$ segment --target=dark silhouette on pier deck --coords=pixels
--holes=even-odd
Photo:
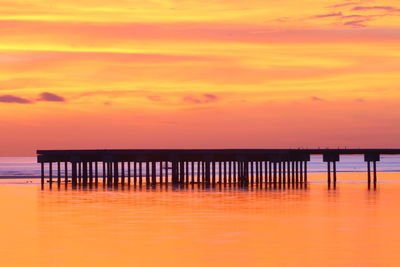
[[[37,150],[37,160],[41,165],[41,183],[43,188],[46,176],[44,163],[48,163],[48,172],[49,186],[53,185],[53,177],[58,179],[56,183],[60,186],[63,178],[65,184],[71,183],[74,188],[79,185],[86,186],[96,186],[101,182],[103,186],[134,185],[154,186],[158,184],[187,185],[199,185],[207,187],[219,185],[229,185],[241,187],[245,187],[250,185],[263,186],[274,188],[302,186],[307,186],[307,164],[310,160],[310,155],[323,155],[323,161],[327,162],[328,176],[328,187],[336,186],[336,164],[340,159],[340,155],[364,155],[364,159],[367,164],[368,188],[377,184],[377,175],[376,162],[380,161],[380,155],[393,155],[400,154],[400,149],[128,149],[124,150]],[[56,177],[53,176],[53,167],[55,163],[57,171]]]

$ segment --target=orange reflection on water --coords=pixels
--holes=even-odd
[[[46,189],[42,191],[37,185],[0,185],[0,205],[5,215],[1,222],[0,266],[199,266],[354,266],[398,266],[400,258],[397,252],[400,239],[400,217],[397,210],[400,203],[398,174],[380,174],[381,180],[394,182],[380,183],[378,190],[367,191],[365,183],[339,183],[337,190],[326,190],[326,184],[310,184],[307,190],[301,189],[280,190],[252,189],[246,190],[228,189],[204,191],[197,189],[177,190],[141,190],[132,188],[123,190],[84,190]],[[363,178],[362,174],[339,174],[342,181],[355,176]],[[325,180],[325,175],[314,175],[313,180]]]

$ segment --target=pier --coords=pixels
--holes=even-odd
[[[227,186],[243,187],[252,186],[275,188],[296,187],[307,188],[308,165],[311,155],[322,155],[323,161],[327,163],[327,180],[328,188],[335,188],[337,181],[337,172],[336,163],[340,161],[340,155],[363,155],[366,163],[367,179],[368,188],[376,188],[377,182],[377,164],[380,160],[381,155],[400,155],[400,149],[125,149],[120,150],[37,150],[37,160],[41,165],[41,184],[43,189],[47,177],[49,186],[65,184],[71,184],[73,188],[80,187],[92,187],[101,185],[105,187],[134,186],[140,186],[153,187],[157,185],[190,186],[200,186],[204,187]]]

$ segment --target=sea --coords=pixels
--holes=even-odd
[[[127,187],[118,189],[108,188],[72,189],[68,187],[41,188],[39,179],[40,167],[34,157],[14,157],[0,158],[0,209],[2,213],[0,221],[0,266],[188,266],[400,266],[400,211],[400,156],[383,156],[378,164],[378,183],[376,189],[367,187],[366,164],[360,156],[343,156],[338,164],[338,183],[335,189],[327,187],[326,163],[319,156],[313,156],[309,165],[309,186],[300,188],[275,189],[260,187],[237,188],[231,187],[174,189],[170,187],[143,188]]]

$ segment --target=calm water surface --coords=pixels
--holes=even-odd
[[[337,190],[327,190],[326,184],[315,182],[325,180],[325,174],[311,174],[308,189],[272,190],[247,190],[227,189],[204,191],[196,189],[180,190],[140,190],[132,188],[123,190],[93,190],[49,189],[41,190],[39,184],[28,184],[23,180],[2,180],[0,187],[0,206],[3,213],[0,222],[0,266],[400,266],[400,173],[379,173],[380,183],[377,190],[368,191],[365,183],[366,173],[340,173]]]

